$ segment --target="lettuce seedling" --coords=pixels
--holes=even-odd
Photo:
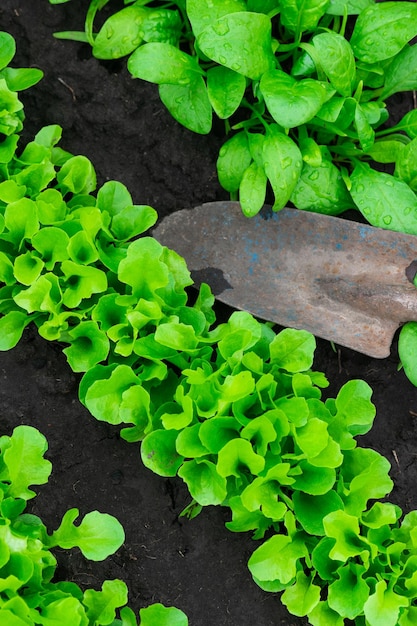
[[[0,163],[7,163],[13,153],[17,145],[18,133],[22,130],[24,117],[23,109],[23,105],[18,96],[18,92],[24,90],[37,83],[42,78],[43,74],[41,70],[33,68],[22,68],[16,69],[9,66],[9,64],[15,56],[16,48],[14,38],[9,34],[5,32],[0,32]]]
[[[175,607],[166,607],[159,603],[157,603],[140,610],[140,626],[188,626],[188,620],[185,614]]]
[[[400,522],[401,510],[397,506],[387,503],[376,502],[371,508],[358,517],[339,509],[324,515],[322,536],[305,535],[298,527],[293,517],[285,520],[287,534],[275,535],[258,547],[249,559],[249,567],[255,580],[266,590],[284,590],[282,601],[292,613],[298,616],[308,615],[310,623],[322,625],[328,623],[343,624],[345,619],[374,626],[381,624],[411,624],[415,616],[413,581],[415,574],[415,546],[410,534],[411,525],[415,517],[415,512],[409,513]]]
[[[120,183],[109,181],[94,195],[96,178],[93,166],[85,157],[69,155],[56,146],[61,134],[59,126],[43,128],[19,155],[16,151],[4,165],[0,177],[0,219],[3,227],[0,236],[0,278],[1,284],[0,320],[1,348],[8,349],[16,345],[28,323],[34,322],[44,338],[70,344],[64,351],[74,371],[85,371],[108,357],[110,350],[110,340],[91,316],[96,305],[101,311],[100,296],[107,299],[115,291],[110,280],[127,253],[128,242],[139,235],[156,221],[156,212],[151,207],[134,205],[127,189]]]
[[[44,456],[48,446],[45,437],[34,427],[23,425],[15,428],[11,436],[0,436],[0,544],[1,548],[0,577],[2,590],[0,596],[0,620],[2,624],[27,625],[58,623],[63,626],[121,626],[125,624],[137,626],[136,615],[126,605],[128,597],[126,584],[120,580],[105,580],[100,590],[87,589],[83,591],[74,583],[53,581],[57,563],[51,549],[57,546],[66,549],[78,547],[87,559],[98,561],[103,560],[118,550],[124,541],[124,532],[122,526],[113,516],[96,511],[86,514],[78,526],[73,524],[80,512],[75,508],[66,512],[58,529],[50,534],[39,517],[25,511],[27,501],[35,497],[36,493],[28,487],[47,483],[53,465]],[[140,626],[158,626],[176,624],[180,626],[187,626],[188,621],[183,612],[176,608],[155,604],[140,611]]]
[[[79,515],[78,509],[72,509],[65,514],[59,529],[50,535],[38,517],[24,512],[27,501],[36,495],[28,486],[46,483],[51,471],[51,463],[43,457],[47,447],[46,439],[35,428],[28,426],[17,426],[11,436],[1,436],[0,441],[0,467],[1,527],[2,559],[0,572],[4,587],[0,601],[0,618],[5,621],[15,615],[17,621],[22,612],[30,620],[24,623],[43,623],[43,619],[58,620],[63,624],[89,624],[83,605],[83,594],[75,584],[51,583],[56,567],[56,561],[49,549],[58,546],[65,548],[79,547],[85,556],[93,560],[102,560],[117,550],[124,542],[124,532],[119,522],[112,516],[95,511],[86,515],[78,527],[71,524]],[[108,603],[111,596],[115,608],[126,603],[126,586],[120,581],[107,581],[103,586],[103,592],[97,592],[96,606],[106,594]],[[122,589],[122,595],[114,589],[115,585]],[[99,620],[93,623],[106,624],[110,622]],[[105,590],[111,586],[111,593]],[[86,592],[88,598],[92,593]]]
[[[203,335],[194,330],[192,346],[187,334],[175,333],[166,352],[157,339],[168,340],[156,331],[146,353],[133,349],[142,358],[127,364],[98,365],[83,376],[79,396],[93,415],[114,424],[131,425],[120,432],[128,440],[142,439],[141,455],[144,465],[162,476],[179,476],[186,483],[193,500],[183,513],[193,518],[206,505],[228,506],[232,519],[225,525],[234,532],[252,531],[256,540],[269,536],[252,554],[248,566],[256,583],[266,591],[283,592],[282,600],[292,614],[308,617],[312,624],[341,623],[346,619],[365,619],[373,626],[377,626],[380,612],[388,623],[409,623],[415,612],[411,579],[415,574],[414,548],[408,536],[409,516],[400,521],[400,508],[380,501],[392,490],[389,461],[373,450],[357,447],[356,437],[370,430],[375,416],[370,387],[362,381],[348,381],[334,399],[321,400],[321,388],[328,384],[323,375],[312,370],[315,340],[308,332],[286,329],[276,336],[268,326],[255,321],[249,314],[235,312],[225,324],[205,327]],[[182,340],[188,366],[178,373],[154,365],[167,361],[180,362],[177,354]],[[135,297],[150,297],[149,283],[143,282]],[[159,375],[150,377],[146,362],[154,346],[152,370]],[[157,280],[154,294],[163,286]]]

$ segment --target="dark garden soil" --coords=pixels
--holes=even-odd
[[[39,493],[30,508],[43,519],[50,530],[56,528],[66,509],[78,506],[82,515],[94,509],[116,515],[126,529],[126,544],[104,563],[89,564],[77,551],[58,553],[60,579],[73,580],[83,587],[99,588],[106,578],[122,578],[130,588],[130,606],[135,610],[154,602],[177,606],[188,614],[191,626],[272,626],[305,624],[304,620],[290,616],[276,594],[263,593],[253,582],[246,563],[256,544],[249,535],[231,533],[223,526],[228,517],[227,509],[209,507],[191,522],[178,516],[190,499],[181,479],[163,479],[142,467],[138,445],[124,442],[115,427],[95,421],[77,399],[78,376],[72,373],[58,344],[48,344],[30,327],[16,348],[0,355],[0,434],[9,434],[17,424],[34,424],[48,439],[53,472],[49,485],[36,489]],[[17,53],[12,65],[41,67],[45,75],[41,83],[22,94],[27,118],[22,142],[30,139],[45,124],[60,124],[64,130],[61,146],[70,152],[88,156],[94,164],[100,184],[112,178],[127,185],[136,204],[150,204],[163,216],[177,209],[227,197],[217,182],[215,160],[222,140],[221,129],[209,137],[192,134],[174,122],[159,100],[156,87],[130,78],[123,61],[100,62],[91,57],[88,45],[53,39],[55,30],[82,30],[87,0],[51,7],[46,0],[0,0],[0,29],[11,33],[17,40]],[[390,359],[374,360],[344,348],[333,349],[328,342],[318,340],[315,369],[325,372],[331,384],[326,394],[334,396],[342,384],[351,378],[363,378],[373,387],[377,416],[371,434],[361,438],[361,444],[376,449],[390,460],[395,487],[390,498],[407,512],[417,507],[417,390],[397,368],[398,358],[395,340]],[[410,94],[392,101],[391,115],[398,117],[414,105]],[[228,315],[228,309],[218,306],[218,317]]]

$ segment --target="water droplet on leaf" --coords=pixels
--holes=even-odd
[[[215,24],[213,25],[213,29],[217,35],[222,36],[226,35],[229,31],[230,30],[228,22],[228,20],[224,19],[226,20],[220,20]]]
[[[285,169],[291,166],[293,161],[292,162],[292,158],[287,156],[282,159],[282,168]]]
[[[384,224],[388,225],[391,224],[392,220],[392,216],[388,215],[387,215],[383,217],[383,220]]]
[[[319,174],[318,170],[313,170],[308,176],[309,180],[315,181],[316,180],[319,178]]]

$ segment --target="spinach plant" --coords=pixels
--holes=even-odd
[[[1,548],[0,571],[1,588],[0,597],[0,623],[16,626],[27,626],[59,624],[63,626],[130,626],[137,625],[136,615],[127,606],[127,586],[122,580],[105,580],[100,591],[92,589],[82,590],[73,582],[53,582],[57,561],[51,550],[57,546],[66,549],[78,547],[87,559],[99,561],[114,553],[124,543],[124,531],[119,522],[112,516],[94,511],[86,515],[76,527],[73,522],[79,517],[79,509],[71,509],[66,512],[57,530],[49,534],[39,517],[25,511],[28,501],[37,494],[29,487],[46,483],[51,472],[51,463],[43,457],[48,447],[46,439],[38,430],[30,426],[23,425],[15,428],[11,436],[0,436],[0,544]],[[175,622],[179,626],[187,626],[188,621],[182,611],[157,604],[140,611],[140,626],[167,626]],[[120,618],[116,616],[120,608]]]
[[[114,10],[98,31],[93,31],[96,13],[108,4],[109,0],[91,0],[85,23],[85,32],[61,32],[55,36],[79,39],[91,43],[93,55],[102,60],[129,56],[127,64],[132,76],[158,84],[162,101],[178,121],[195,132],[206,133],[211,131],[213,114],[224,120],[231,136],[220,151],[218,170],[220,182],[231,194],[238,194],[245,215],[255,215],[264,204],[268,181],[274,196],[274,209],[279,210],[289,202],[302,209],[335,214],[355,205],[373,225],[417,234],[414,161],[417,120],[414,110],[390,129],[385,124],[389,119],[386,101],[392,94],[416,88],[417,47],[409,43],[417,34],[417,8],[414,2],[383,2],[376,4],[374,0],[326,0],[299,2],[292,0],[197,0],[161,2],[125,0],[126,8]],[[370,168],[371,161],[395,165],[394,176]]]

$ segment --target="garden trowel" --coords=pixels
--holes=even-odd
[[[248,218],[243,215],[239,203],[224,201],[204,204],[196,208],[177,211],[164,219],[152,232],[155,238],[184,257],[196,284],[208,283],[217,299],[237,309],[248,311],[259,318],[297,329],[305,329],[318,336],[377,358],[388,357],[394,333],[403,322],[417,320],[417,290],[413,282],[417,272],[417,236],[399,233],[340,218],[287,208],[275,213],[266,207],[256,217]]]

